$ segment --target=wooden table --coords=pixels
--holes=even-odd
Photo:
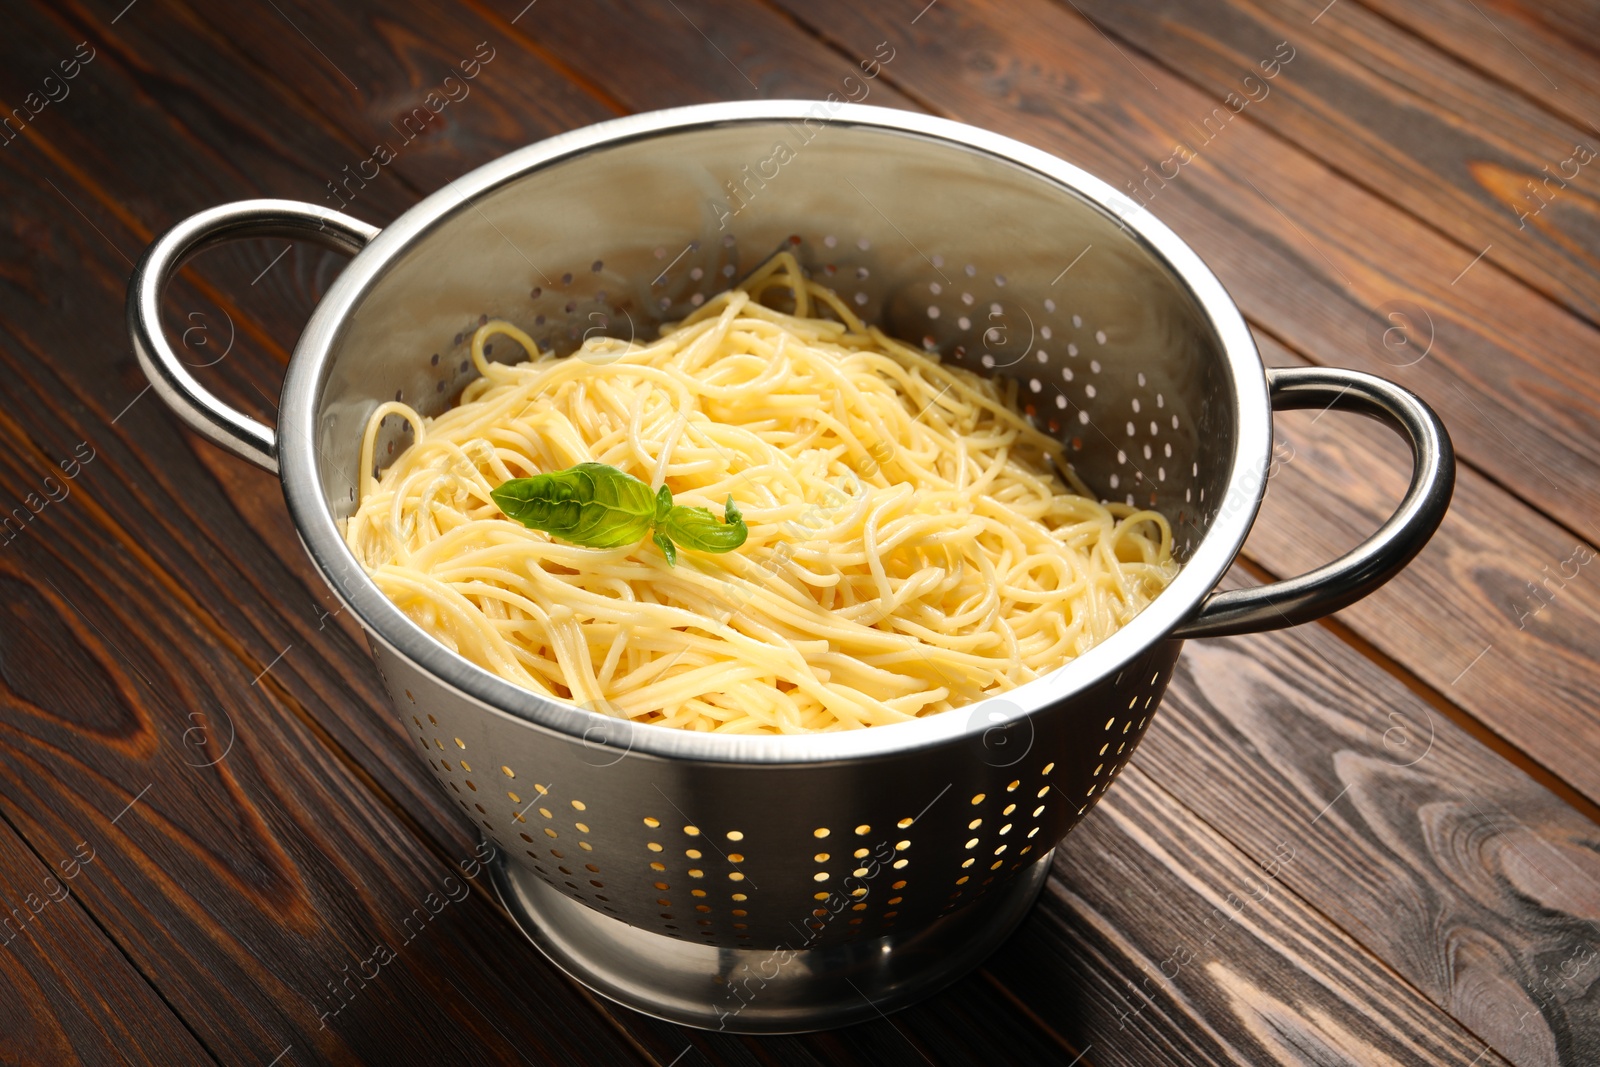
[[[0,899],[0,1061],[11,1062],[456,1063],[1594,1064],[1600,1061],[1600,528],[1600,63],[1600,19],[1586,0],[1206,0],[666,1],[468,0],[458,5],[169,0],[16,0],[0,34],[4,245],[0,258],[0,501],[13,517],[0,538]],[[1348,365],[1389,376],[1422,394],[1450,424],[1462,464],[1453,513],[1400,579],[1321,626],[1188,646],[1164,708],[1121,784],[1060,849],[1045,897],[1020,933],[978,971],[935,999],[885,1020],[825,1034],[759,1040],[690,1031],[614,1007],[564,978],[522,939],[480,880],[352,998],[332,993],[472,849],[474,835],[392,723],[362,640],[301,554],[274,479],[195,438],[150,394],[129,349],[121,312],[130,263],[160,230],[200,208],[256,195],[332,203],[331,182],[377,169],[346,210],[381,225],[451,178],[524,143],[623,113],[702,101],[835,93],[883,41],[893,56],[865,86],[871,103],[930,111],[1014,135],[1128,188],[1160,173],[1150,208],[1196,247],[1241,304],[1270,363]],[[211,389],[269,422],[293,339],[342,261],[280,240],[232,245],[201,258],[171,290],[168,316]],[[1291,575],[1332,557],[1375,527],[1402,493],[1407,465],[1392,437],[1360,420],[1303,412],[1278,419],[1280,467],[1233,581]],[[362,165],[467,58],[480,73],[385,166]]]

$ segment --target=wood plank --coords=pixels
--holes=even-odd
[[[1600,47],[1600,23],[1593,5],[1581,0],[1542,0],[1536,4],[1518,0],[1477,0],[1466,6],[1446,0],[1361,0],[1362,4],[1464,59],[1484,72],[1573,122],[1589,127],[1600,110],[1600,71],[1593,58]],[[1325,18],[1336,20],[1347,13],[1333,9]]]
[[[455,904],[408,945],[406,921],[451,874],[294,713],[281,679],[297,670],[292,657],[276,665],[253,652],[267,643],[236,613],[226,634],[173,590],[187,584],[201,603],[227,604],[202,566],[170,572],[155,561],[170,550],[170,534],[152,512],[181,516],[182,500],[166,496],[140,460],[112,440],[95,435],[93,460],[73,483],[73,491],[8,548],[0,568],[5,620],[0,630],[5,660],[23,666],[5,677],[6,708],[0,719],[6,816],[42,854],[55,855],[90,834],[101,857],[93,880],[83,878],[78,897],[204,1041],[224,1060],[269,1060],[287,1046],[326,1056],[364,1054],[385,1060],[413,1053],[451,1061],[476,1048],[504,1057],[518,1047],[574,1055],[572,1021],[590,1019],[581,1041],[626,1062],[634,1055],[571,986],[538,965],[509,970],[499,914],[482,893]],[[8,498],[32,492],[57,456],[32,441],[40,423],[20,427],[13,408],[0,429],[7,457],[0,479]],[[399,958],[383,969],[382,995],[362,996],[323,1026],[333,984],[380,944],[392,946]],[[172,431],[164,468],[198,488],[207,484],[194,461],[176,462],[185,444]],[[11,402],[50,412],[60,400],[13,379]],[[419,1033],[371,1025],[376,1015],[402,1010]],[[220,761],[207,768],[189,730],[212,730],[204,757]],[[117,498],[135,484],[150,510],[124,506]],[[9,338],[0,348],[5,366],[20,365]]]
[[[46,860],[31,851],[9,824],[0,824],[0,1061],[10,1064],[52,1062],[173,1064],[214,1062],[179,1018],[85,912],[76,895],[84,882],[100,875],[93,865],[105,860],[87,837],[74,844],[72,851]],[[0,675],[10,675],[17,667],[0,661]]]
[[[1502,1064],[1506,1061],[1430,1003],[1292,890],[1283,872],[1306,860],[1292,838],[1263,839],[1260,850],[1243,851],[1180,806],[1139,767],[1135,765],[1062,845],[1042,905],[989,967],[1003,983],[1103,1067],[1214,1064]]]
[[[598,87],[570,78],[557,57],[516,48],[501,25],[462,5],[443,11],[404,9],[365,0],[330,5],[302,2],[236,7],[179,3],[167,11],[145,14],[148,24],[118,30],[147,54],[171,55],[183,41],[207,42],[218,54],[187,57],[178,70],[197,72],[192,83],[234,99],[242,88],[229,86],[228,64],[242,60],[255,76],[243,91],[293,98],[356,147],[357,154],[305,157],[321,177],[309,199],[358,214],[375,208],[368,201],[373,184],[358,179],[375,169],[415,190],[432,191],[477,165],[540,138],[615,116],[619,111]],[[284,117],[251,114],[249,125],[278,133]],[[360,168],[380,144],[391,147],[393,162]],[[151,38],[176,28],[182,37],[153,48]],[[84,23],[97,19],[91,8],[73,0]],[[292,40],[282,40],[290,24],[298,29]]]
[[[1600,627],[1600,586],[1592,563],[1600,556],[1594,542],[1575,537],[1467,467],[1460,471],[1450,512],[1432,541],[1398,578],[1337,616],[1351,629],[1594,803],[1600,803],[1600,773],[1591,754],[1600,750],[1600,666],[1592,652]],[[1302,573],[1358,543],[1390,514],[1408,486],[1409,466],[1403,444],[1383,427],[1368,420],[1305,411],[1276,417],[1280,463],[1244,553],[1275,575]],[[1258,337],[1268,365],[1298,365],[1304,362],[1270,338]]]
[[[126,271],[156,234],[189,213],[241,196],[298,195],[316,200],[320,184],[315,172],[295,163],[296,151],[265,150],[237,133],[240,114],[217,107],[213,95],[174,83],[159,70],[129,55],[107,31],[103,13],[74,25],[68,9],[25,4],[8,14],[6,51],[19,58],[0,71],[0,93],[11,100],[35,89],[36,69],[51,57],[86,50],[94,56],[70,83],[71,94],[39,115],[5,150],[6,155],[34,167],[54,184],[40,187],[61,201],[55,206],[90,226],[104,213],[116,219],[134,238],[112,243]],[[223,290],[293,307],[303,322],[327,278],[326,267],[343,261],[329,254],[306,259],[307,269],[295,271],[296,256],[273,264],[285,242],[234,242],[206,253],[204,272],[188,271],[188,277],[221,285]],[[355,149],[354,143],[332,150],[316,138],[317,125],[279,106],[268,117],[297,130],[301,142],[321,145],[329,158]],[[246,388],[239,400],[265,410],[261,397]],[[286,349],[296,334],[274,339]]]
[[[1592,321],[1600,320],[1600,204],[1592,195],[1597,178],[1582,170],[1581,158],[1600,158],[1600,138],[1587,124],[1565,121],[1354,2],[1307,27],[1327,0],[1267,5],[1251,0],[1199,0],[1190,3],[1134,4],[1089,0],[1078,5],[1084,14],[1134,52],[1143,52],[1223,101],[1229,93],[1261,95],[1244,113],[1386,200],[1391,200],[1459,242],[1468,257],[1484,249],[1486,258]]]
[[[317,1000],[379,941],[404,937],[403,921],[451,869],[411,834],[410,821],[430,818],[431,790],[400,816],[368,791],[373,780],[422,782],[426,775],[358,691],[377,692],[365,673],[344,682],[339,661],[279,651],[334,645],[353,663],[362,652],[339,631],[318,632],[317,596],[290,574],[230,507],[193,452],[208,448],[179,432],[150,400],[119,415],[142,388],[120,327],[124,264],[109,246],[136,248],[139,239],[109,213],[80,218],[13,147],[0,161],[9,221],[5,239],[27,269],[0,284],[1,359],[8,372],[0,479],[8,499],[21,500],[81,441],[95,452],[65,500],[49,506],[5,552],[5,659],[31,668],[6,680],[12,703],[3,717],[7,815],[41,854],[54,855],[96,830],[106,877],[85,885],[79,898],[207,1043],[225,1059],[267,1062],[286,1046],[333,1055],[465,1057],[469,1050],[504,1058],[521,1049],[570,1058],[581,1047],[626,1063],[639,1056],[572,985],[509,944],[503,920],[482,893],[456,905],[385,972],[381,994],[361,998],[322,1029]],[[205,773],[184,764],[191,713],[230,723],[235,740],[227,758]],[[354,769],[325,746],[321,731],[343,727],[349,744],[378,754]],[[472,839],[457,816],[440,803],[433,819],[461,843]],[[374,1018],[404,1013],[417,1033],[371,1024]],[[115,827],[107,818],[151,788]],[[78,190],[70,174],[52,178],[68,194]]]
[[[273,160],[294,154],[243,136],[243,112],[215,114],[195,126],[212,140],[192,140],[138,84],[139,69],[123,63],[122,52],[105,45],[82,75],[80,89],[125,102],[106,116],[85,107],[92,121],[31,129],[28,145],[15,144],[0,162],[37,191],[33,217],[51,225],[19,225],[14,237],[20,260],[29,264],[28,284],[7,294],[5,322],[25,353],[22,372],[61,409],[79,413],[72,426],[25,427],[34,440],[51,441],[56,455],[70,455],[75,444],[120,432],[129,446],[140,447],[143,427],[171,428],[175,420],[150,393],[120,327],[127,255],[136,254],[161,226],[209,203],[190,202],[188,188],[219,202],[270,192],[214,165],[224,153],[244,172],[293,173]],[[334,663],[294,656],[301,669],[281,675],[304,721],[332,695],[347,694],[370,707],[386,700],[372,672],[352,673],[337,658],[365,661],[364,640],[327,613],[337,606],[294,541],[275,478],[237,461],[218,462],[217,449],[181,447],[182,467],[152,461],[147,475],[189,506],[185,523],[163,515],[172,537],[146,546],[172,574],[193,566],[196,554],[209,561],[227,559],[235,552],[278,553],[282,563],[273,567],[256,557],[240,570],[223,569],[216,589],[244,580],[256,597],[234,597],[234,609],[251,617],[255,631],[269,634],[256,651],[263,665],[288,646],[314,649],[336,633],[342,642]],[[196,373],[228,402],[271,423],[287,352],[275,340],[294,337],[321,288],[315,268],[343,259],[291,252],[254,287],[242,271],[267,267],[274,253],[262,244],[241,260],[207,253],[169,295],[169,335],[179,337],[191,323],[208,330],[188,340],[184,355],[199,365],[224,350],[228,356]],[[388,795],[419,779],[415,759],[395,743],[401,732],[389,719],[352,712],[335,702],[343,713],[320,716],[314,728],[329,730],[342,750],[374,753],[363,768]],[[20,15],[10,23],[18,41],[40,55],[69,49],[75,36],[51,21]],[[242,517],[219,498],[197,494],[176,472],[191,469],[198,454],[222,483],[250,506]],[[106,348],[88,353],[55,308],[59,298],[74,315],[87,306],[105,328]],[[414,816],[437,827],[458,825],[454,804],[430,797]],[[166,81],[168,95],[184,100],[205,99],[205,92]],[[140,204],[158,219],[131,216],[121,202]],[[137,508],[146,506],[130,493],[118,502]],[[275,313],[247,315],[246,305]],[[0,68],[0,92],[10,88]],[[304,275],[284,268],[304,264]]]
[[[1458,454],[1574,530],[1589,531],[1600,503],[1600,437],[1592,413],[1600,404],[1600,372],[1590,357],[1600,333],[1490,264],[1482,263],[1395,207],[1372,196],[1254,123],[1230,120],[1173,181],[1156,190],[1147,205],[1204,256],[1254,322],[1319,363],[1350,366],[1386,375],[1415,390],[1442,412],[1456,439]],[[949,0],[933,6],[912,26],[916,3],[851,6],[835,0],[804,4],[778,0],[788,11],[850,55],[887,38],[898,54],[881,76],[952,117],[1013,134],[1098,172],[1120,189],[1173,153],[1172,142],[1214,112],[1215,100],[1146,60],[1143,64],[1106,44],[1097,30],[1071,9],[1046,0]],[[1382,342],[1386,311],[1399,299],[1423,306],[1431,315],[1433,342],[1427,358],[1400,368]],[[1069,71],[1061,70],[1062,56],[1075,56]]]
[[[609,116],[610,112],[558,74],[534,64],[503,80],[500,103],[473,89],[495,74],[492,58],[465,87],[468,96],[429,121],[420,136],[404,120],[464,61],[476,61],[472,20],[455,18],[445,33],[417,35],[381,12],[328,28],[342,40],[376,32],[384,45],[358,51],[370,70],[347,61],[342,66],[366,85],[361,121],[344,130],[314,107],[308,93],[353,92],[292,25],[306,23],[292,8],[261,6],[259,25],[214,27],[180,7],[164,5],[130,13],[114,27],[81,0],[49,8],[20,11],[8,29],[15,47],[29,56],[69,55],[81,39],[95,52],[59,113],[45,112],[10,149],[39,153],[54,167],[74,174],[89,197],[77,196],[72,208],[87,211],[96,201],[138,236],[119,250],[130,260],[162,229],[194,211],[245,196],[279,196],[329,204],[381,225],[393,219],[421,195],[402,174],[420,172],[429,188],[530,139],[522,122],[533,124],[533,139]],[[203,378],[251,413],[270,422],[282,365],[316,299],[343,263],[341,256],[297,245],[280,261],[286,242],[234,242],[209,252],[187,272],[214,299],[231,320],[274,358],[254,380],[238,381],[239,358]],[[357,176],[381,135],[395,143],[399,159],[367,181]],[[242,69],[262,79],[287,70],[294,77],[264,105],[259,80],[239,76]],[[264,51],[258,66],[229,45],[242,31],[257,35]],[[9,68],[4,93],[20,96],[32,86],[21,63]],[[267,330],[237,309],[272,306],[280,319]],[[493,133],[467,164],[460,161],[461,145],[473,145],[476,129]],[[173,75],[187,66],[203,73],[189,82]],[[164,178],[172,164],[185,171],[181,182]],[[124,121],[130,107],[144,118],[131,126]],[[185,58],[175,69],[164,57],[175,52]],[[171,53],[147,47],[158,36]],[[514,108],[521,121],[510,122],[505,109]]]
[[[823,98],[830,91],[845,95],[841,82],[846,75],[861,76],[853,61],[838,57],[769,6],[701,1],[671,5],[637,5],[623,0],[547,0],[514,25],[498,15],[508,35],[543,53],[563,56],[578,75],[604,84],[621,109],[638,111],[733,99],[766,98]],[[909,102],[892,90],[868,83],[864,102],[905,106]],[[488,18],[496,18],[496,6],[484,0],[466,0],[468,5]]]
[[[1189,643],[1162,712],[1134,760],[1175,798],[1259,863],[1270,862],[1279,841],[1295,850],[1277,877],[1512,1063],[1541,1064],[1593,1062],[1600,1053],[1600,1021],[1588,1007],[1600,974],[1600,838],[1592,823],[1431,709],[1399,681],[1320,626],[1271,635]]]

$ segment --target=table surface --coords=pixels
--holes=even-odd
[[[0,1061],[480,1063],[1575,1064],[1600,1063],[1600,566],[1600,268],[1600,9],[1585,0],[1171,0],[806,0],[468,0],[456,5],[166,0],[15,0],[1,36],[0,501],[13,517],[0,535],[0,897]],[[1461,464],[1454,505],[1439,534],[1399,579],[1324,623],[1266,635],[1189,643],[1164,706],[1121,783],[1059,849],[1047,891],[1017,936],[949,991],[889,1018],[825,1034],[759,1039],[690,1031],[615,1007],[568,980],[531,949],[479,879],[353,997],[332,994],[472,850],[473,829],[437,788],[390,715],[361,636],[310,568],[272,477],[194,437],[147,388],[126,340],[122,301],[133,259],[167,225],[219,202],[269,195],[332,204],[330,183],[375,169],[347,210],[379,225],[470,168],[539,138],[625,113],[711,100],[832,94],[952,117],[1018,137],[1150,198],[1151,209],[1197,249],[1238,300],[1270,365],[1345,365],[1386,375],[1421,394],[1451,427]],[[209,388],[268,422],[296,333],[343,261],[307,246],[253,240],[208,252],[170,288],[167,319]],[[1403,447],[1375,422],[1305,411],[1277,419],[1280,465],[1231,583],[1296,574],[1345,550],[1383,521],[1409,476]],[[365,162],[429,98],[427,128],[380,168]],[[441,104],[445,77],[476,56],[478,75]]]

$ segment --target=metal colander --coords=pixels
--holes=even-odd
[[[639,1010],[693,1025],[770,1033],[849,1023],[922,997],[972,967],[1020,921],[1045,879],[1053,847],[1105,792],[1145,733],[1185,637],[1263,629],[1312,619],[1366,594],[1408,562],[1443,517],[1453,477],[1448,440],[1433,413],[1407,392],[1366,374],[1321,370],[1265,372],[1239,313],[1195,254],[1139,206],[1071,165],[1008,139],[943,120],[876,108],[786,101],[706,106],[625,118],[542,142],[478,169],[425,200],[381,232],[329,209],[275,200],[228,205],[181,222],[149,251],[130,287],[130,332],[147,373],[179,415],[215,442],[280,473],[300,537],[331,586],[368,630],[379,671],[420,758],[497,851],[496,884],[512,915],[547,956],[593,988]],[[399,398],[427,414],[444,410],[475,373],[467,353],[472,331],[488,318],[506,318],[561,355],[595,332],[648,339],[783,248],[885,330],[979,373],[1015,378],[1026,415],[1066,443],[1079,475],[1103,497],[1158,508],[1172,519],[1183,572],[1151,607],[1111,639],[1050,676],[973,707],[902,725],[813,737],[710,736],[643,726],[535,696],[474,667],[418,630],[374,587],[344,547],[337,524],[355,505],[361,431],[376,404]],[[290,364],[276,432],[227,408],[197,385],[158,330],[161,288],[186,255],[224,238],[259,235],[303,237],[359,253],[317,309]],[[1304,577],[1250,591],[1211,593],[1245,538],[1265,485],[1272,406],[1337,405],[1388,419],[1410,439],[1417,473],[1397,515],[1352,554]],[[410,443],[409,428],[394,418],[377,443],[380,466]],[[509,342],[490,358],[524,358]]]

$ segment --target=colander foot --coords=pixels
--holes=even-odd
[[[729,948],[693,943],[634,927],[568,898],[530,872],[498,862],[490,866],[500,900],[534,945],[569,976],[625,1007],[678,1024],[733,1033],[778,1034],[831,1029],[880,1017],[935,993],[976,966],[1014,931],[1034,903],[1049,873],[1053,849],[999,890],[922,928],[863,942],[798,951],[767,948]]]

